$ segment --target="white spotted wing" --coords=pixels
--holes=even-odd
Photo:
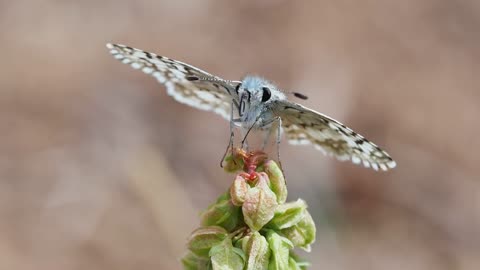
[[[168,94],[176,100],[180,102],[202,110],[212,111],[220,115],[229,121],[230,119],[232,98],[236,98],[235,87],[238,82],[227,81],[185,63],[152,53],[123,45],[110,43],[106,45],[112,55],[125,64],[129,64],[132,68],[141,70],[145,73],[155,77],[161,84],[165,85]]]
[[[353,163],[358,164],[362,163],[366,167],[371,167],[376,170],[380,169],[387,170],[396,166],[395,161],[383,150],[376,145],[355,132],[341,123],[327,116],[295,103],[285,100],[277,100],[272,107],[273,113],[282,118],[282,125],[287,138],[291,144],[312,144],[318,149],[329,155],[334,156],[340,160],[347,160],[351,159]]]
[[[385,170],[396,167],[395,161],[384,151],[374,144],[341,123],[327,116],[285,99],[284,94],[271,96],[276,98],[267,105],[263,103],[255,106],[263,106],[258,110],[254,108],[253,112],[258,112],[260,116],[269,117],[273,116],[268,111],[281,118],[284,131],[289,142],[293,144],[312,144],[318,149],[341,160],[351,160],[356,164],[362,164],[366,167],[371,167],[376,170],[380,169]],[[118,44],[107,44],[107,47],[115,58],[135,69],[139,69],[155,78],[166,87],[167,93],[180,102],[203,110],[212,111],[232,122],[232,102],[239,106],[238,86],[245,82],[233,81],[227,81],[185,63],[152,53]],[[256,78],[259,82],[256,91],[260,91],[263,79]],[[250,103],[250,92],[248,98]],[[275,91],[280,92],[275,87]]]

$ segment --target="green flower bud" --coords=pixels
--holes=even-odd
[[[264,236],[257,232],[254,232],[248,239],[243,249],[245,253],[246,253],[248,257],[246,270],[267,270],[268,268],[270,255],[270,251],[268,243]]]
[[[185,270],[291,270],[306,270],[308,263],[298,258],[291,250],[297,246],[309,251],[310,244],[314,242],[316,232],[313,220],[308,212],[306,203],[300,199],[295,202],[285,203],[287,198],[287,187],[282,170],[273,160],[267,160],[266,154],[261,151],[248,152],[237,148],[223,160],[225,171],[239,172],[228,191],[217,198],[216,202],[209,206],[201,215],[201,221],[202,227],[193,232],[188,242],[189,252],[181,259]]]
[[[234,153],[226,156],[222,163],[225,171],[231,173],[241,170],[244,166],[244,161],[242,156],[238,153],[234,151]]]
[[[293,226],[303,219],[306,211],[307,206],[304,200],[299,199],[295,202],[291,202],[279,205],[275,211],[274,218],[269,222],[268,227],[276,229],[284,229]]]
[[[245,250],[247,249],[247,245],[249,240],[250,239],[252,234],[250,234],[246,235],[246,236],[242,238],[241,243],[242,243],[241,246],[242,250],[246,251]]]
[[[208,270],[208,268],[210,261],[207,259],[198,257],[193,254],[194,253],[188,252],[181,260],[185,270]]]
[[[300,258],[296,253],[292,252],[290,252],[290,256],[289,263],[291,263],[292,259],[295,263],[297,268],[291,268],[294,269],[307,270],[307,269],[310,265],[310,263]]]
[[[237,175],[230,189],[230,194],[232,203],[237,206],[242,206],[244,201],[245,201],[245,197],[250,187],[247,183],[247,180],[240,175]]]
[[[310,251],[310,245],[315,241],[316,231],[315,225],[313,220],[310,214],[306,210],[304,217],[295,225],[291,227],[281,230],[282,234],[290,240],[296,247],[300,247],[308,252]]]
[[[289,268],[287,269],[292,270],[301,270],[300,266],[298,266],[296,262],[293,258],[289,257]]]
[[[209,253],[210,258],[213,270],[243,270],[245,262],[245,255],[242,250],[233,246],[231,241],[228,237],[225,240],[218,244],[212,247]]]
[[[211,207],[217,203],[227,200],[231,199],[230,198],[230,193],[228,192],[226,192],[224,193],[219,196],[214,204],[209,205],[209,209]]]
[[[228,236],[228,232],[224,228],[217,226],[208,226],[210,227],[205,227],[197,229],[192,233],[188,242],[188,247],[194,254],[198,256],[207,258],[209,252],[212,247],[222,242]]]
[[[290,250],[294,247],[292,243],[286,238],[280,235],[273,230],[269,230],[267,233],[266,238],[269,244],[271,252],[271,256],[269,266],[269,270],[289,270],[289,256]]]
[[[285,203],[288,195],[286,182],[284,177],[283,172],[277,164],[272,160],[270,160],[264,163],[264,171],[268,174],[271,185],[271,187],[272,191],[276,194],[278,203],[281,204]]]
[[[214,204],[209,207],[206,211],[201,214],[201,222],[202,226],[212,226],[216,225],[224,228],[228,231],[235,229],[241,222],[241,212],[240,207],[233,205],[230,199],[226,198],[220,201],[220,199]]]
[[[258,180],[255,187],[249,189],[245,197],[245,200],[242,209],[245,223],[248,225],[251,230],[255,231],[259,230],[273,218],[275,210],[278,204],[277,203],[276,196],[270,189],[268,185],[268,179],[266,173],[258,173]]]

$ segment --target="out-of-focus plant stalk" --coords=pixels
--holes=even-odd
[[[298,247],[310,252],[310,245],[314,242],[316,230],[313,220],[308,212],[306,202],[300,199],[294,202],[286,203],[287,193],[287,188],[283,172],[275,162],[267,159],[267,155],[259,151],[246,153],[242,150],[235,149],[233,153],[225,158],[225,170],[237,174],[229,190],[218,198],[216,202],[211,205],[201,214],[201,227],[193,232],[188,242],[188,252],[182,259],[184,269],[191,270],[225,269],[240,270],[275,270],[306,269],[308,264],[300,259],[292,252],[293,248]]]

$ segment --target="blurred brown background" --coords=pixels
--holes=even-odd
[[[0,1],[0,269],[180,269],[179,259],[185,250],[185,239],[198,224],[198,213],[228,187],[233,178],[219,168],[218,163],[228,141],[228,123],[214,114],[195,110],[172,100],[155,80],[114,60],[105,48],[106,42],[116,42],[151,51],[190,63],[227,79],[238,79],[249,73],[260,74],[277,83],[281,88],[306,93],[310,98],[304,104],[338,119],[385,148],[397,161],[398,167],[391,172],[379,173],[348,163],[336,162],[309,147],[298,147],[282,144],[282,160],[288,179],[290,200],[305,198],[318,225],[318,237],[311,254],[304,254],[317,269],[480,269],[480,182],[478,170],[479,152],[480,78],[480,2],[475,0],[331,1],[64,1],[39,1]]]

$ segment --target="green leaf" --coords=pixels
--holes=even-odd
[[[208,259],[203,258],[195,256],[193,253],[189,252],[181,259],[181,261],[185,270],[208,270],[209,263],[210,263]]]
[[[292,260],[293,259],[297,267],[302,270],[306,270],[307,268],[311,266],[311,264],[298,256],[296,253],[292,252],[290,252],[290,259],[288,260]]]
[[[233,247],[231,240],[227,237],[225,240],[211,248],[210,252],[209,254],[213,270],[242,270],[244,266],[245,262],[245,256],[242,250],[238,248]]]
[[[275,211],[274,218],[269,222],[268,226],[272,228],[278,229],[282,229],[294,226],[301,220],[304,218],[307,206],[304,200],[299,199],[295,202],[292,202],[284,204],[278,206]]]
[[[210,226],[208,227],[200,228],[194,231],[191,235],[188,244],[188,248],[196,255],[200,257],[208,258],[208,255],[211,248],[224,240],[228,235],[227,231],[224,228],[216,226]]]
[[[293,258],[289,258],[289,270],[302,270],[297,264]]]
[[[289,270],[289,251],[293,248],[293,244],[286,238],[280,235],[272,230],[268,230],[266,237],[270,247],[271,252],[271,256],[269,266],[269,270]]]
[[[241,212],[240,207],[233,205],[230,200],[222,200],[210,206],[208,210],[207,210],[201,214],[201,222],[202,226],[220,226],[224,228],[228,231],[232,231],[234,229],[240,224],[241,220]]]
[[[304,217],[295,225],[291,227],[281,230],[281,233],[291,241],[294,245],[294,246],[302,248],[308,252],[310,251],[310,246],[315,240],[316,234],[316,230],[314,222],[310,214],[306,210]]]
[[[287,198],[288,193],[287,188],[286,182],[284,177],[283,172],[279,166],[272,160],[270,160],[264,163],[264,170],[267,174],[269,176],[270,184],[272,191],[276,194],[278,203],[281,204],[285,203]]]
[[[216,203],[223,202],[221,201],[229,200],[230,198],[230,193],[228,192],[226,192],[224,193],[218,197]],[[208,207],[210,208],[213,204]]]
[[[252,234],[251,233],[245,236],[241,239],[241,246],[242,250],[246,251],[245,250],[247,249],[247,245],[250,238]]]
[[[245,247],[243,249],[248,257],[246,270],[267,270],[269,265],[270,251],[269,246],[266,238],[259,233],[255,231],[249,238],[246,243]]]

